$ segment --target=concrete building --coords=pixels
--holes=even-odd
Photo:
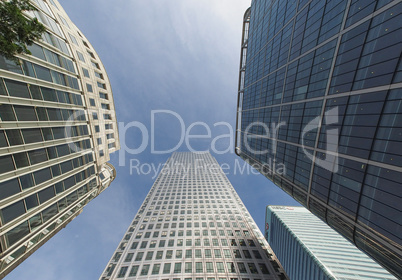
[[[208,153],[185,153],[174,153],[167,161],[107,266],[101,276],[100,280],[119,279],[155,279],[188,280],[287,279],[280,265],[263,236],[234,189],[220,168],[216,160]]]
[[[35,17],[46,26],[46,31],[41,39],[28,48],[33,55],[18,55],[21,66],[0,56],[0,277],[1,279],[79,214],[85,205],[111,184],[116,175],[114,167],[108,163],[109,154],[120,148],[112,93],[109,80],[101,61],[90,43],[74,24],[56,0],[35,0],[30,2],[39,10],[27,14],[28,17]]]

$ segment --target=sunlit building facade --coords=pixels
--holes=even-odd
[[[255,164],[261,173],[394,274],[402,278],[401,194],[402,162],[402,64],[401,60],[402,40],[402,2],[389,0],[375,1],[340,0],[336,1],[310,0],[298,0],[268,1],[254,0],[245,14],[241,53],[236,140],[236,153],[251,164]],[[274,166],[280,164],[286,167],[285,172],[277,172]]]
[[[265,239],[232,186],[220,168],[216,160],[208,153],[204,153],[176,152],[170,157],[163,168],[100,278],[101,280],[118,279],[212,280],[227,280],[288,279]]]
[[[116,175],[115,168],[107,162],[110,158],[109,154],[120,148],[111,87],[103,65],[90,43],[72,22],[56,0],[36,0],[30,2],[39,10],[25,14],[29,17],[35,17],[47,27],[42,39],[28,47],[33,55],[18,55],[19,65],[0,56],[0,278],[2,278],[78,215],[85,205],[110,185]]]
[[[375,279],[390,280],[396,280],[396,278],[330,227],[314,215],[304,207],[268,206],[266,209],[266,224],[265,235],[268,242],[291,280],[303,280],[307,279],[322,280],[334,280],[338,279],[347,280],[371,280]]]

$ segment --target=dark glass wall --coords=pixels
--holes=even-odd
[[[243,159],[260,165],[260,171],[280,187],[388,269],[401,278],[402,238],[402,194],[401,190],[402,174],[402,64],[401,60],[402,42],[402,3],[398,1],[325,1],[321,0],[307,1],[267,1],[253,0],[251,7],[246,59],[244,79],[240,84],[239,118],[236,151]],[[285,172],[278,172],[273,162],[285,165]]]

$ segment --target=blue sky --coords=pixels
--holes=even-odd
[[[132,121],[142,122],[151,131],[151,110],[171,110],[181,116],[187,129],[193,122],[204,122],[211,128],[212,138],[229,133],[225,126],[213,127],[216,122],[227,122],[235,129],[239,60],[243,13],[250,4],[250,0],[135,0],[128,1],[118,0],[59,0],[70,17],[95,48],[106,68],[112,85],[118,121],[127,124]],[[158,165],[165,162],[170,154],[152,154],[149,144],[145,151],[136,155],[126,154],[125,164],[119,167],[119,152],[112,155],[111,163],[117,168],[117,178],[107,190],[85,207],[83,213],[7,276],[5,280],[20,279],[62,280],[73,279],[98,279],[154,181],[153,174],[146,175],[130,174],[129,160],[134,158],[142,163]],[[298,205],[293,199],[261,175],[233,174],[236,159],[243,166],[243,161],[235,155],[231,146],[230,152],[222,155],[213,154],[220,164],[228,163],[231,169],[228,177],[260,228],[264,227],[265,206],[269,204]],[[155,120],[155,148],[159,150],[173,148],[180,141],[180,125],[178,119],[170,115],[157,114]],[[124,138],[128,147],[135,149],[141,145],[141,135],[138,129],[132,128],[127,130]],[[192,147],[198,150],[211,149],[211,139],[190,140]],[[222,139],[217,142],[218,149],[224,150],[229,147],[229,139]],[[200,127],[192,129],[192,134],[205,133],[205,129]],[[187,151],[184,142],[178,151]]]

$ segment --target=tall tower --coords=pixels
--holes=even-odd
[[[39,10],[27,14],[28,17],[35,17],[47,27],[42,39],[28,47],[33,55],[19,55],[20,66],[0,56],[0,278],[2,278],[66,225],[80,213],[85,205],[111,184],[116,175],[115,168],[108,163],[110,153],[120,148],[111,87],[105,69],[91,44],[72,22],[56,0],[35,0],[30,2]]]
[[[266,213],[266,238],[285,270],[290,279],[297,280],[311,279],[318,280],[334,280],[338,279],[349,280],[370,280],[374,279],[391,280],[396,280],[396,278],[330,227],[314,215],[304,207],[268,206]]]
[[[172,279],[201,280],[258,279],[287,279],[280,265],[260,231],[216,161],[208,152],[200,154],[184,152],[173,154],[167,161],[118,247],[100,278],[101,280],[114,279]]]
[[[397,0],[373,1],[340,0],[336,1],[314,0],[254,0],[245,14],[241,56],[236,137],[236,154],[259,169],[261,173],[398,277],[402,279],[402,235],[401,204],[402,152],[400,148],[402,140],[402,2]],[[275,172],[274,164],[287,167],[284,172]]]

